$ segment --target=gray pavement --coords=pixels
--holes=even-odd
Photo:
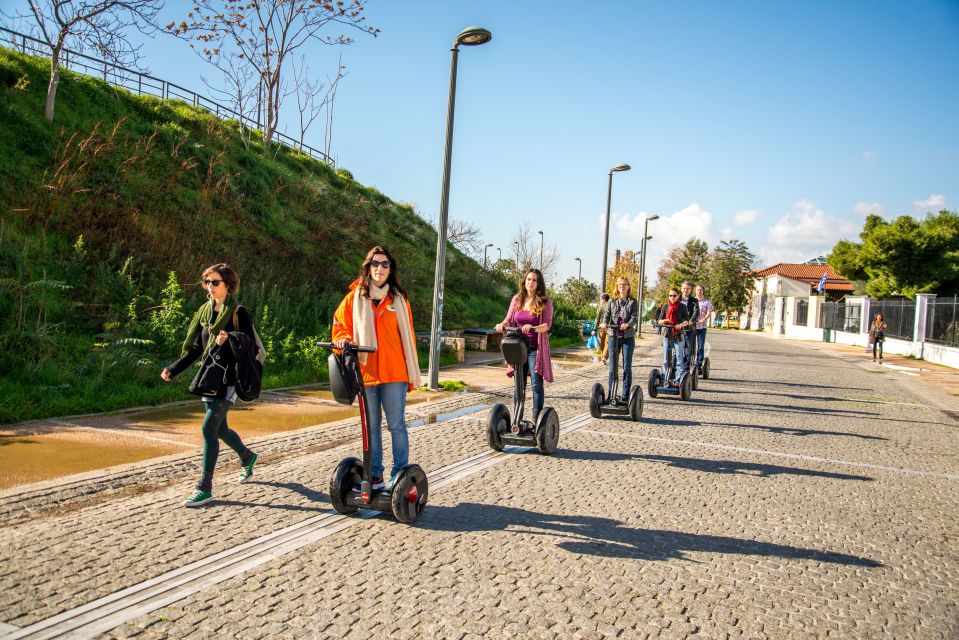
[[[0,636],[20,637],[34,626],[120,592],[107,624],[83,630],[109,637],[342,637],[359,638],[450,637],[959,638],[959,424],[944,410],[955,409],[955,400],[904,376],[832,353],[739,332],[710,332],[712,376],[689,401],[646,398],[643,422],[586,418],[586,396],[593,381],[605,381],[606,367],[590,364],[547,385],[547,397],[568,427],[554,456],[488,451],[483,410],[411,431],[412,456],[435,480],[428,508],[416,526],[403,526],[387,517],[334,519],[326,493],[329,472],[339,459],[358,450],[356,421],[275,437],[253,484],[234,485],[235,467],[218,469],[215,504],[195,511],[178,506],[194,479],[182,465],[137,494],[135,470],[126,472],[125,490],[60,512],[34,506],[31,519],[19,517],[9,497],[7,526],[0,528]],[[647,339],[637,351],[634,382],[644,385],[650,367],[659,360],[659,347]],[[153,605],[134,602],[138,588],[177,584]],[[463,407],[493,401],[498,395],[465,395],[450,404]],[[192,572],[213,563],[219,568],[200,579]],[[101,487],[110,483],[94,477],[87,484]],[[81,484],[60,493],[87,491]],[[155,474],[160,463],[143,466]]]

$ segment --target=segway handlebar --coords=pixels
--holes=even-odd
[[[348,342],[344,347],[344,351],[350,350],[358,352],[373,353],[377,350],[373,347],[363,346]],[[318,346],[331,349],[338,348],[334,343],[321,341],[316,343]]]

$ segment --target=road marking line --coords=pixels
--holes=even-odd
[[[339,532],[364,520],[381,515],[379,511],[361,510],[354,516],[346,516],[331,510],[130,587],[12,632],[3,640],[53,638],[67,635],[71,638],[91,638],[251,569],[290,553],[304,546]],[[534,447],[511,447],[505,447],[503,452],[488,451],[430,472],[430,492],[440,489],[511,458],[510,454],[529,450]],[[573,417],[561,427],[560,434],[568,434],[590,424],[589,415],[585,413]]]
[[[579,432],[608,436],[616,436],[626,438],[673,444],[684,444],[710,448],[778,457],[848,466],[906,474],[940,478],[952,480],[959,480],[959,475],[871,464],[798,454],[793,454],[757,449],[739,447],[714,443],[628,434],[587,429],[583,429]]]
[[[113,434],[145,439],[161,442],[187,448],[194,448],[196,445],[153,436],[146,435],[134,432],[129,432],[118,429],[102,427],[97,427],[81,425],[61,420],[51,419],[46,422],[77,429],[90,430],[98,432],[107,432]]]

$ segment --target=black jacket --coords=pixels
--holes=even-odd
[[[666,327],[662,326],[662,322],[666,319],[669,303],[667,302],[660,307],[656,314],[656,323],[661,329],[665,329],[667,332],[671,331],[671,327]],[[691,319],[686,307],[681,302],[678,306],[676,324],[680,324]]]
[[[680,305],[685,307],[689,318],[693,323],[685,329],[686,333],[691,333],[695,331],[695,324],[698,320],[699,316],[699,304],[698,299],[691,295],[686,300],[680,299]]]
[[[171,372],[171,376],[176,376],[196,361],[204,352],[211,338],[207,328],[203,327],[196,339],[184,355],[166,368]],[[236,363],[237,355],[234,349],[233,341],[229,340],[218,349],[214,344],[210,350],[216,350],[220,358],[220,363],[227,368],[226,376],[227,386],[236,386]],[[237,311],[236,318],[240,327],[234,327],[234,317],[229,317],[224,330],[229,333],[242,332],[255,344],[255,340],[251,316],[244,306],[240,306]],[[223,387],[214,398],[225,398],[227,389]],[[213,311],[210,322],[212,326],[220,312]]]

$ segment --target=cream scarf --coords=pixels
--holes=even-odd
[[[353,319],[354,337],[358,345],[374,347],[378,346],[375,328],[374,309],[371,300],[383,300],[389,292],[389,284],[379,287],[370,282],[369,297],[361,293],[362,287],[356,286],[353,304]],[[420,373],[416,351],[416,342],[409,319],[409,314],[405,297],[394,291],[393,298],[409,382],[415,388],[421,386]],[[365,365],[368,354],[362,352],[358,354],[361,363]]]

